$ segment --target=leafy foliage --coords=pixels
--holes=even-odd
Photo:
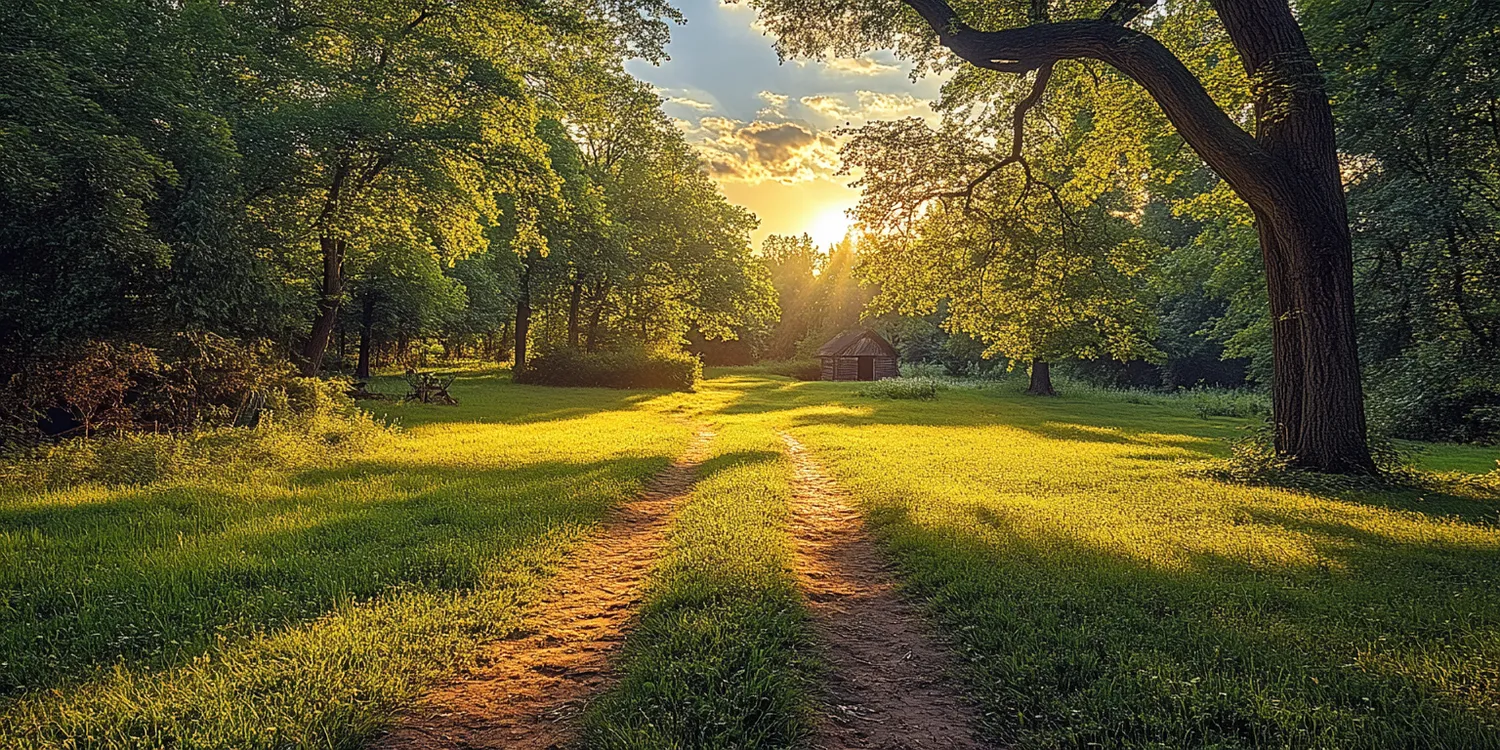
[[[904,400],[919,400],[928,401],[936,399],[939,391],[944,388],[943,383],[930,377],[904,377],[885,379],[860,386],[856,394],[869,398]]]
[[[589,353],[563,347],[540,357],[516,376],[517,382],[539,385],[582,387],[641,388],[692,391],[702,376],[702,363],[695,355],[678,352],[649,352],[639,349],[627,349],[598,353]]]

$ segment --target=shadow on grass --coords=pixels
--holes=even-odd
[[[1203,419],[1180,408],[1123,402],[1087,403],[1066,398],[1044,399],[998,390],[945,390],[937,403],[861,398],[855,394],[855,384],[751,380],[736,387],[740,399],[718,413],[746,415],[783,413],[789,428],[888,426],[917,427],[996,427],[1027,432],[1035,439],[1068,443],[1134,445],[1153,449],[1118,454],[1115,458],[1164,464],[1225,457],[1228,441],[1241,437],[1251,421],[1228,418]],[[1463,482],[1427,475],[1394,483],[1365,482],[1343,487],[1314,482],[1259,483],[1323,498],[1476,523],[1500,523],[1500,492]],[[1217,477],[1204,477],[1228,485],[1240,484]],[[962,410],[951,407],[954,401],[962,403]]]
[[[362,404],[378,417],[393,420],[406,427],[462,422],[514,424],[532,424],[579,419],[598,413],[633,409],[661,394],[650,392],[587,388],[559,388],[513,384],[509,378],[486,374],[460,376],[449,392],[460,402],[457,406],[434,405],[404,402],[400,397],[409,389],[400,377],[386,376],[374,379],[372,387],[379,392],[393,396],[392,400],[367,402]],[[570,401],[570,405],[557,407],[559,399]]]
[[[1494,702],[1494,634],[1500,631],[1500,546],[1494,541],[1497,498],[1471,485],[1435,483],[1418,487],[1294,488],[1301,497],[1272,494],[1188,472],[1189,465],[1225,455],[1224,440],[1237,435],[1237,419],[1208,419],[1159,405],[1040,400],[1003,392],[943,392],[935,403],[862,399],[847,384],[766,382],[738,386],[740,396],[725,412],[763,417],[816,434],[835,452],[882,443],[880,450],[914,451],[940,460],[943,443],[961,438],[982,451],[989,444],[1043,442],[1060,462],[1087,461],[1094,475],[1066,489],[1084,503],[1095,485],[1109,485],[1097,503],[1120,491],[1167,499],[1152,484],[1246,502],[1224,514],[1208,506],[1187,516],[1206,533],[1225,537],[1201,542],[1171,526],[1185,518],[1166,509],[1157,538],[1093,525],[1068,526],[1066,507],[1055,517],[1025,515],[1029,504],[977,503],[927,513],[921,489],[860,476],[871,522],[904,571],[904,579],[956,642],[983,700],[994,738],[1028,747],[1500,747],[1500,705]],[[1013,489],[1022,494],[1052,491],[1028,476],[1045,467],[1027,466]],[[885,426],[918,428],[870,436],[866,429]],[[848,454],[847,461],[869,465],[879,457]],[[969,428],[995,428],[976,438]]]
[[[213,647],[218,637],[273,631],[321,616],[340,606],[401,588],[470,589],[509,563],[506,558],[530,546],[560,543],[573,531],[596,521],[615,499],[631,493],[667,463],[666,457],[639,457],[586,463],[552,461],[489,469],[361,462],[337,469],[302,472],[284,486],[250,486],[242,492],[198,485],[129,490],[71,505],[0,508],[0,527],[13,539],[3,551],[7,564],[0,583],[0,695],[65,685],[111,663],[160,666],[176,664]]]
[[[971,683],[981,693],[995,738],[1024,746],[1213,747],[1497,747],[1500,711],[1478,687],[1492,682],[1484,635],[1500,628],[1500,558],[1494,548],[1390,543],[1390,539],[1341,524],[1312,522],[1283,514],[1261,513],[1254,522],[1287,526],[1312,537],[1327,566],[1270,568],[1216,553],[1194,553],[1186,566],[1160,566],[981,506],[972,509],[975,526],[924,524],[899,505],[888,502],[871,510],[877,532],[897,558],[907,581],[967,657]]]

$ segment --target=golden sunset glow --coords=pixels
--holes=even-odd
[[[836,243],[843,239],[848,232],[852,222],[842,206],[836,206],[821,212],[805,230],[819,247],[825,247]]]

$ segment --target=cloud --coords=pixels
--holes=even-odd
[[[688,131],[688,138],[698,150],[710,174],[718,179],[754,183],[772,181],[788,184],[832,176],[838,169],[838,143],[833,136],[803,123],[760,119],[747,123],[720,117],[703,117],[695,129]]]
[[[885,63],[866,57],[856,58],[833,58],[824,62],[825,68],[830,72],[847,75],[860,76],[875,76],[893,72],[899,72],[900,68],[895,65]]]
[[[801,97],[797,102],[812,114],[813,121],[818,121],[822,118],[843,125],[858,126],[873,120],[885,120],[916,116],[929,121],[936,121],[937,115],[926,101],[906,93],[890,93],[861,90],[851,93],[827,93]]]
[[[672,96],[666,98],[666,102],[693,109],[703,111],[710,111],[714,109],[714,105],[709,103],[700,101],[686,96]]]
[[[781,119],[786,119],[786,108],[790,99],[789,95],[766,91],[761,91],[758,95],[767,105],[758,112],[759,116]]]
[[[836,120],[849,120],[854,114],[854,109],[840,96],[823,94],[803,97],[799,100],[801,104],[816,113],[825,117]]]

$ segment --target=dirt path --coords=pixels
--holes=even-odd
[[[845,503],[840,492],[796,439],[782,433],[796,467],[793,503],[793,531],[800,584],[809,601],[814,629],[830,667],[826,708],[812,743],[823,750],[843,750],[852,748],[965,750],[988,747],[974,737],[978,714],[951,679],[951,657],[932,637],[916,613],[898,597],[880,554],[864,528],[858,513]]]
[[[704,459],[712,433],[700,429],[684,456],[652,480],[642,495],[611,512],[599,537],[577,548],[567,566],[549,581],[541,597],[532,605],[523,630],[489,647],[477,667],[459,680],[429,693],[393,732],[373,744],[377,748],[503,748],[507,750],[536,750],[568,746],[576,737],[576,719],[590,699],[609,683],[608,660],[624,639],[624,631],[638,604],[641,587],[660,554],[673,512],[693,488],[696,466]]]

